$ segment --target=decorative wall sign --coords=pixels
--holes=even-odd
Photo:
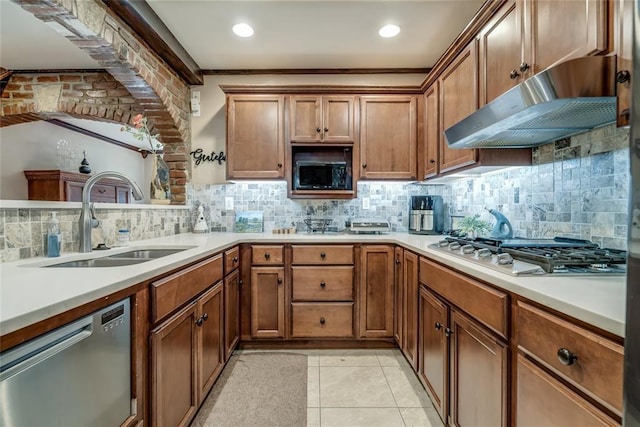
[[[204,149],[199,148],[190,152],[194,160],[196,167],[202,162],[218,162],[219,165],[226,161],[226,155],[222,150],[218,153],[212,150],[211,154],[204,154]]]

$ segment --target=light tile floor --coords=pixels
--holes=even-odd
[[[307,427],[355,427],[359,426],[374,427],[407,427],[411,426],[430,427],[442,427],[443,425],[437,414],[422,385],[399,349],[358,349],[356,350],[283,350],[307,354],[308,358],[307,403]]]

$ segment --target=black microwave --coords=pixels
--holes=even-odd
[[[295,163],[294,176],[294,182],[293,184],[294,190],[350,190],[352,185],[350,173],[348,173],[347,162],[341,161],[330,162],[312,161],[298,161]]]

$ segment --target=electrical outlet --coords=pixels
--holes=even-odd
[[[234,201],[233,197],[225,197],[225,210],[233,210],[234,208]]]
[[[370,205],[370,200],[368,197],[364,197],[362,200],[362,207],[364,210],[368,210],[371,208]]]

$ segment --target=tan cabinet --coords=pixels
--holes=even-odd
[[[197,329],[198,404],[202,403],[221,371],[225,363],[224,352],[224,301],[223,294],[224,290],[223,283],[221,281],[200,297],[197,302],[197,318],[195,322]]]
[[[536,306],[519,301],[517,305],[516,325],[518,350],[532,360],[549,370],[560,380],[580,390],[585,396],[603,405],[618,416],[622,415],[623,347],[593,331],[584,328]],[[543,402],[526,402],[523,396],[518,396],[518,406],[539,405]],[[529,385],[519,383],[518,388],[526,391]]]
[[[613,13],[616,37],[615,48],[617,55],[617,126],[624,126],[629,125],[630,118],[631,96],[632,52],[632,43],[633,39],[632,30],[633,29],[632,20],[634,15],[633,10],[633,0],[619,0],[613,3],[615,8]]]
[[[382,95],[380,96],[361,96],[360,101],[360,158],[361,162],[360,177],[366,179],[417,179],[417,96],[409,95]]]
[[[414,370],[417,370],[418,364],[418,308],[419,304],[418,283],[418,275],[419,257],[415,254],[407,250],[400,248],[395,248],[395,275],[394,298],[395,305],[394,318],[394,337],[398,345]]]
[[[394,318],[393,314],[394,304],[394,246],[382,245],[363,245],[361,249],[360,280],[358,294],[359,326],[358,337],[363,338],[392,338],[394,331]]]
[[[229,359],[239,340],[240,326],[240,276],[239,272],[236,268],[233,272],[225,276],[224,283],[224,294],[225,332],[224,336],[225,346],[225,362]]]
[[[354,284],[353,245],[293,245],[291,273],[292,280],[291,325],[291,338],[353,338]]]
[[[508,295],[423,258],[420,262],[419,276],[421,285],[420,300],[419,376],[445,424],[506,426],[508,422],[507,414],[508,402],[508,374],[507,323]]]
[[[255,338],[285,338],[285,276],[284,267],[279,267],[252,267],[251,272],[251,335]]]
[[[227,179],[271,179],[284,177],[284,95],[227,95],[227,139],[226,143],[227,157]]]
[[[425,179],[435,176],[439,173],[440,132],[439,111],[439,99],[438,82],[436,81],[425,91],[425,100],[424,139],[423,144],[424,146],[422,160],[422,168],[420,172],[420,178]]]
[[[290,97],[289,111],[290,135],[291,142],[316,142],[339,143],[353,143],[355,139],[355,123],[354,96],[326,95],[319,96],[313,95],[296,95]]]

